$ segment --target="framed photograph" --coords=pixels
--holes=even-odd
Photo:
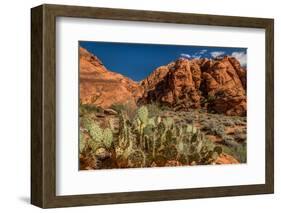
[[[44,208],[169,200],[274,193],[274,19],[192,14],[58,5],[42,5],[31,9],[31,94],[32,98],[31,137],[31,204]]]

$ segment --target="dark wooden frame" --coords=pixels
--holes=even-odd
[[[37,206],[44,208],[90,205],[122,203],[155,201],[228,196],[274,193],[274,19],[208,15],[162,12],[119,9],[85,7],[56,5],[42,5],[31,9],[31,119],[31,203]],[[112,193],[101,194],[56,196],[56,94],[56,56],[56,17],[69,17],[103,19],[170,23],[221,26],[256,28],[265,29],[266,35],[266,121],[266,135],[265,139],[266,143],[266,163],[265,172],[266,170],[265,184],[236,186],[229,186],[188,189],[177,189],[152,191]]]

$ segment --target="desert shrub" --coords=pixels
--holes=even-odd
[[[185,117],[185,121],[189,124],[195,123],[194,122],[196,119],[197,114],[196,111],[189,111],[191,112],[186,112]]]
[[[167,105],[164,104],[160,104],[159,107],[162,111],[169,111],[174,110],[172,108]]]
[[[94,105],[86,104],[80,104],[79,107],[79,113],[80,117],[83,116],[84,116],[90,113],[101,112],[103,111],[102,108],[99,107]]]
[[[222,137],[225,133],[225,129],[223,125],[218,125],[212,129],[212,131],[214,134]]]
[[[80,127],[85,128],[85,130],[91,121],[91,119],[86,117],[87,116],[83,117],[80,117],[79,122],[80,120]]]
[[[230,119],[224,119],[223,122],[224,125],[227,126],[233,126],[236,124]]]
[[[225,134],[225,127],[221,124],[218,123],[213,120],[206,120],[201,123],[202,127],[202,130],[209,134],[217,135],[218,136],[223,137]]]
[[[241,144],[243,145],[240,145],[236,147],[235,146],[235,150],[234,157],[236,158],[242,163],[246,163],[247,161],[247,145],[245,144]]]
[[[222,146],[223,152],[234,157],[236,159],[241,163],[246,163],[247,161],[247,148],[246,144],[239,144],[236,146]]]
[[[120,114],[121,113],[125,113],[130,119],[134,119],[133,118],[136,112],[136,109],[132,103],[125,103],[123,104],[113,104],[110,108],[116,111]]]
[[[235,129],[234,134],[234,139],[239,142],[245,142],[247,137],[246,135],[246,131],[243,129]]]
[[[234,117],[233,122],[234,120],[235,125],[245,125],[246,123],[246,122],[245,118],[241,117]]]
[[[228,135],[224,135],[222,138],[223,140],[223,144],[225,144],[227,146],[234,147],[239,145],[234,139],[234,138]]]
[[[152,117],[158,116],[162,110],[160,106],[158,105],[160,104],[155,103],[153,104],[149,104],[145,106],[147,107],[149,114],[149,116]]]
[[[192,124],[194,121],[193,117],[189,116],[186,118],[186,122],[189,124]]]
[[[126,111],[126,109],[125,105],[121,104],[113,104],[113,106],[112,104],[110,108],[120,113],[124,111]]]
[[[208,95],[207,98],[206,102],[210,102],[209,103],[214,101],[216,98],[216,97],[212,95]]]
[[[241,117],[241,120],[246,123],[247,121],[247,117],[245,116],[246,117]]]

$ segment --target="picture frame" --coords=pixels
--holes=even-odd
[[[166,12],[88,7],[44,4],[31,9],[31,203],[36,206],[43,208],[48,208],[123,203],[143,202],[173,200],[217,197],[247,195],[274,193],[274,19],[242,17],[210,15]],[[56,134],[58,134],[56,127],[56,87],[56,44],[56,18],[63,17],[126,21],[134,22],[139,21],[146,23],[169,23],[185,25],[214,26],[250,28],[265,29],[265,35],[265,107],[265,184],[255,184],[228,186],[204,187],[157,190],[89,194],[69,195],[57,196],[56,191]]]

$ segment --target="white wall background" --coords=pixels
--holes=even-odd
[[[247,196],[224,198],[200,199],[191,200],[145,203],[89,207],[67,208],[68,212],[113,212],[151,211],[164,212],[179,211],[220,212],[225,211],[229,213],[260,211],[277,212],[280,206],[281,190],[280,180],[281,176],[281,151],[279,142],[281,138],[281,115],[280,111],[281,99],[279,93],[281,86],[280,82],[281,78],[280,72],[281,66],[279,58],[281,57],[280,41],[281,19],[279,0],[258,0],[254,1],[238,0],[233,1],[225,0],[175,0],[171,1],[159,0],[140,0],[136,1],[130,0],[101,0],[85,1],[65,0],[44,2],[37,0],[27,0],[23,1],[9,0],[1,2],[0,11],[0,23],[1,28],[0,39],[1,68],[0,87],[0,133],[1,148],[0,159],[1,170],[0,177],[0,212],[10,212],[16,210],[23,212],[38,212],[43,210],[29,205],[30,181],[30,61],[30,8],[43,3],[49,3],[79,5],[119,8],[155,10],[209,14],[232,15],[275,18],[275,133],[275,195],[269,195]],[[65,212],[65,208],[48,210],[50,212]]]

